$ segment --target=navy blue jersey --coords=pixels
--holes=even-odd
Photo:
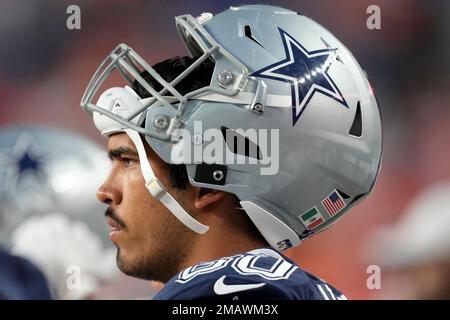
[[[222,299],[235,300],[254,299],[313,300],[338,300],[346,299],[344,295],[330,285],[311,274],[302,270],[291,260],[272,249],[258,249],[242,254],[222,258],[192,266],[184,270],[172,278],[154,298],[156,300],[178,299],[182,300],[205,299]]]
[[[43,275],[32,263],[25,259],[19,257],[13,256],[2,250],[0,250],[0,299],[25,300],[23,299],[44,300],[51,299],[51,297],[45,277]]]

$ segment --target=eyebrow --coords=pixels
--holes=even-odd
[[[121,146],[121,147],[114,149],[112,149],[108,151],[108,155],[111,160],[119,158],[123,155],[136,156],[138,156],[138,153],[130,148]]]

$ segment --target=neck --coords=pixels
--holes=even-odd
[[[181,263],[178,272],[188,267],[199,263],[218,259],[222,257],[235,255],[256,249],[268,246],[267,242],[261,237],[259,233],[255,232],[256,228],[251,225],[249,220],[244,211],[234,210],[232,213],[223,215],[223,212],[210,212],[204,215],[205,219],[202,219],[210,228],[206,234],[200,235],[196,235],[190,255]]]

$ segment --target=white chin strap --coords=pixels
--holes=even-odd
[[[208,231],[209,227],[199,222],[190,216],[180,205],[167,191],[162,184],[156,177],[148,160],[142,140],[139,134],[135,131],[131,129],[125,129],[124,131],[130,138],[133,142],[137,150],[139,156],[141,169],[145,182],[145,186],[152,196],[157,199],[167,207],[177,218],[180,221],[186,226],[193,231],[200,234],[204,234]]]

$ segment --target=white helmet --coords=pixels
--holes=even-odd
[[[0,245],[6,247],[15,254],[26,258],[33,262],[45,275],[54,298],[61,299],[81,299],[98,290],[105,284],[114,281],[119,271],[116,265],[114,248],[107,235],[108,228],[105,223],[103,213],[106,208],[95,199],[95,190],[107,174],[110,162],[100,147],[83,137],[66,131],[40,126],[23,125],[3,128],[0,132]],[[79,285],[68,286],[72,279],[79,280]],[[82,269],[82,277],[77,272],[73,267]]]
[[[185,163],[190,183],[195,186],[222,190],[236,195],[242,207],[270,245],[281,250],[297,245],[301,240],[327,228],[341,217],[354,204],[369,194],[373,187],[380,167],[382,138],[380,117],[377,103],[365,74],[347,48],[323,27],[303,15],[282,8],[263,5],[251,5],[231,8],[217,15],[205,13],[196,18],[186,14],[175,18],[178,30],[185,45],[196,61],[170,83],[166,81],[132,49],[123,44],[114,49],[101,65],[91,80],[81,102],[81,106],[93,113],[96,126],[104,135],[122,131],[128,133],[140,153],[142,171],[149,191],[166,205],[183,223],[196,232],[204,233],[208,228],[195,220],[180,207],[155,177],[145,155],[139,133],[143,134],[148,144],[167,163]],[[183,95],[176,89],[176,85],[206,60],[214,62],[214,71],[209,85]],[[103,93],[96,105],[92,99],[113,69],[118,69],[131,85],[136,80],[151,96],[143,99],[130,88],[112,88]],[[208,130],[219,130],[223,134],[214,137],[215,146],[223,146],[223,157],[204,154],[211,141],[207,135]],[[201,161],[187,161],[173,156],[191,154],[197,147],[204,152]],[[163,88],[156,90],[140,75],[144,70]],[[234,141],[245,141],[245,149],[232,147]],[[269,155],[279,155],[274,164]],[[257,153],[248,153],[251,145]],[[264,138],[270,133],[269,144]]]

